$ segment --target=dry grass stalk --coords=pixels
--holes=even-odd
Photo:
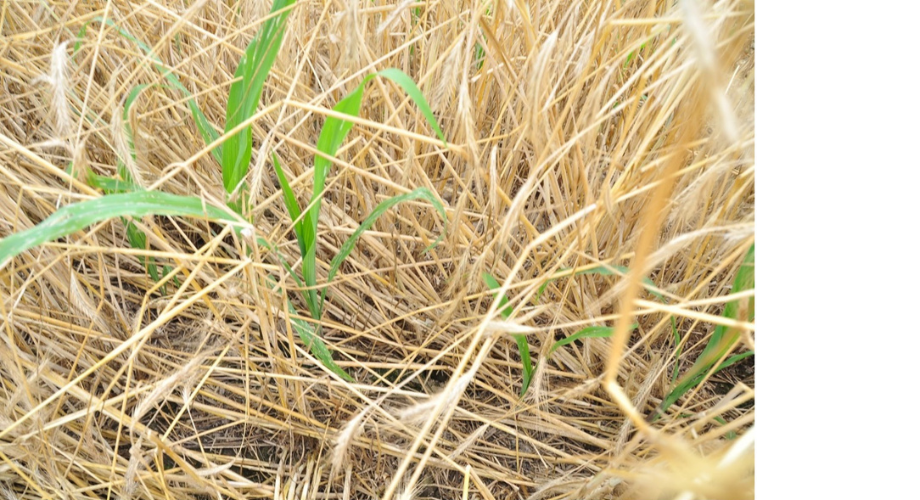
[[[753,323],[720,317],[741,259],[754,238],[753,3],[743,0],[592,2],[376,2],[299,0],[253,125],[252,232],[244,235],[198,220],[159,216],[137,221],[151,249],[131,250],[121,221],[100,224],[22,254],[0,270],[0,496],[20,498],[362,498],[550,498],[753,498],[754,358],[707,377],[657,421],[647,422],[670,389],[675,362],[686,371],[720,323],[741,333],[733,354],[754,346]],[[84,173],[115,176],[119,158],[141,185],[223,203],[221,172],[189,115],[186,96],[170,87],[139,46],[93,19],[101,15],[145,42],[189,90],[210,122],[222,129],[228,89],[243,49],[267,11],[269,2],[247,3],[240,11],[221,2],[150,2],[5,2],[0,84],[0,238],[34,225],[62,206],[96,196]],[[414,78],[432,102],[449,143],[446,149],[392,84],[370,83],[363,110],[329,173],[319,225],[319,276],[342,243],[382,200],[424,185],[441,197],[449,211],[446,225],[423,203],[404,203],[375,223],[330,285],[322,330],[337,360],[356,382],[335,379],[310,359],[266,278],[279,279],[302,316],[309,314],[276,255],[262,249],[250,252],[256,237],[266,238],[293,264],[300,257],[270,163],[272,150],[282,158],[296,193],[311,192],[317,132],[329,109],[369,72],[398,67]],[[644,270],[667,300],[645,293],[638,279],[587,274],[556,279],[536,298],[540,285],[563,268],[583,269],[600,263]],[[538,368],[532,391],[521,399],[521,361],[512,334],[526,334]],[[590,325],[623,326],[613,339],[585,338],[548,354],[551,343]],[[131,159],[120,106],[133,86],[147,84],[128,114],[139,155]],[[505,319],[481,279],[484,270],[498,278],[514,312]],[[137,260],[144,253],[176,270],[157,288]],[[74,53],[77,32],[88,22],[80,53]],[[423,249],[443,232],[446,238],[429,253]]]

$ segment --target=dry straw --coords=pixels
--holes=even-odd
[[[376,1],[144,2],[74,0],[67,2],[5,2],[0,10],[0,414],[0,496],[14,498],[254,498],[701,499],[754,498],[754,4],[746,0],[548,2],[528,1]],[[251,41],[283,11],[288,23],[264,40],[272,61],[249,67],[265,81],[236,71]],[[249,91],[242,116],[226,107],[234,88]],[[328,123],[341,127],[331,150],[319,138]],[[364,86],[354,114],[336,105]],[[532,388],[525,390],[524,348],[532,358]],[[28,230],[43,222],[54,230],[33,241]],[[312,253],[297,240],[309,220]],[[436,103],[433,117],[420,102]]]

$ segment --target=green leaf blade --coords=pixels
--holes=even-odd
[[[276,58],[284,36],[286,21],[290,13],[289,7],[296,0],[275,0],[270,11],[270,18],[263,23],[255,37],[248,46],[237,67],[230,90],[226,108],[225,135],[255,115],[264,85]],[[248,171],[252,152],[252,126],[247,126],[225,139],[221,161],[222,174],[225,190],[228,194],[236,192]]]
[[[535,368],[531,356],[528,341],[527,343],[526,335],[520,334],[515,334],[514,337],[517,344],[522,364],[522,385],[521,396],[523,397],[526,393],[531,383]]]
[[[187,216],[238,224],[238,219],[219,207],[207,204],[198,198],[151,191],[136,191],[127,193],[114,194],[72,204],[62,208],[32,228],[8,236],[0,241],[0,267],[19,254],[38,246],[81,230],[90,225],[118,217],[142,217],[150,215],[179,216]]]
[[[522,367],[522,383],[521,398],[525,395],[531,383],[535,367],[531,355],[528,342],[525,335],[521,334],[513,334],[515,339],[521,359]],[[508,320],[513,311],[513,307],[509,304],[509,300],[505,295],[499,293],[501,286],[497,279],[488,272],[483,272],[481,276],[483,280],[494,293],[499,303],[498,307],[503,318]]]
[[[615,329],[611,327],[601,326],[591,326],[578,331],[574,334],[555,342],[551,347],[546,357],[550,356],[555,350],[578,340],[582,340],[588,338],[608,338],[614,333]],[[630,327],[630,331],[634,330],[638,327],[638,323],[633,323]]]
[[[354,382],[354,379],[337,364],[334,360],[331,353],[322,338],[317,334],[315,329],[312,324],[300,318],[296,317],[296,311],[290,301],[286,301],[288,306],[292,326],[304,344],[317,359],[331,371],[347,381]]]
[[[574,273],[575,276],[594,274],[605,276],[616,276],[623,277],[631,271],[626,266],[599,264],[597,265]],[[648,292],[658,299],[664,301],[664,297],[656,290],[656,286],[648,277],[644,277],[641,281]],[[566,277],[566,274],[561,274],[544,281],[538,289],[534,300],[538,300],[542,295],[549,284],[561,278]],[[561,273],[572,268],[560,268]]]
[[[660,406],[655,418],[666,412],[668,408],[694,387],[703,381],[706,374],[710,372],[717,361],[726,355],[731,346],[735,344],[740,334],[736,331],[731,331],[723,325],[717,325],[707,344],[694,363],[687,372],[677,383],[676,387],[665,397]],[[740,293],[754,288],[755,246],[752,244],[745,256],[733,282],[731,294]],[[741,309],[739,301],[733,300],[726,304],[722,316],[731,319],[737,319]],[[741,354],[732,356],[714,368],[713,374],[753,354],[753,350]],[[748,299],[747,316],[746,321],[754,320],[754,297]]]
[[[348,238],[330,264],[327,282],[332,282],[339,268],[354,248],[361,235],[384,213],[395,205],[407,201],[419,199],[423,199],[433,204],[446,223],[446,212],[441,202],[426,188],[418,188],[408,193],[390,198],[376,206],[366,220],[359,225],[358,229]],[[324,303],[328,287],[323,289],[320,304]]]
[[[275,171],[282,189],[283,200],[294,224],[293,231],[297,239],[302,258],[306,256],[306,249],[301,227],[305,223],[301,218],[301,210],[296,197],[282,169],[277,155],[273,152],[272,155]]]
[[[727,351],[738,338],[740,333],[736,331],[731,333],[725,325],[717,325],[707,344],[695,363],[690,369],[689,373],[693,374],[700,371],[706,371],[720,358],[724,356]],[[753,289],[754,285],[754,270],[755,246],[752,245],[745,256],[733,282],[731,293],[738,293]],[[726,303],[721,317],[731,319],[738,319],[740,301],[734,300]],[[742,318],[746,321],[753,319],[753,307],[748,307],[749,318]],[[749,304],[753,304],[753,298],[749,298]]]
[[[375,75],[387,78],[400,86],[413,101],[422,113],[426,120],[442,141],[446,148],[447,144],[446,139],[424,95],[415,83],[413,79],[397,68],[386,68]]]
[[[306,256],[303,260],[302,267],[303,277],[308,287],[315,287],[317,283],[316,276],[316,241],[322,192],[324,190],[326,177],[331,161],[325,157],[317,155],[314,161],[314,178],[313,193],[302,231]],[[331,157],[335,156],[349,130],[353,127],[354,123],[335,117],[329,116],[320,131],[316,149]],[[369,76],[355,90],[340,101],[333,109],[338,112],[354,116],[358,116],[365,86]],[[319,319],[322,307],[319,297],[315,289],[311,288],[308,292],[309,298],[308,302],[315,319]]]
[[[195,101],[192,94],[181,82],[171,70],[167,69],[162,61],[153,52],[149,46],[119,26],[111,19],[106,19],[98,16],[93,18],[90,22],[97,22],[108,26],[116,30],[122,37],[138,46],[153,62],[153,66],[166,78],[169,86],[181,92],[187,99],[187,104],[200,134],[207,144],[211,144],[217,140],[220,135],[216,128],[210,123]],[[82,42],[86,34],[87,22],[79,31],[74,51],[75,55],[82,47]],[[222,156],[222,146],[217,146],[210,152],[219,164]]]
[[[508,306],[509,300],[505,295],[501,295],[496,297],[499,302],[499,307],[500,313],[504,319],[508,319],[513,311],[513,307],[509,305]],[[488,272],[483,272],[481,276],[490,289],[497,292],[501,287],[498,281]]]

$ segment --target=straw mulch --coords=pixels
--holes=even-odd
[[[310,199],[316,139],[328,110],[372,71],[396,66],[418,81],[448,138],[446,148],[402,90],[380,78],[370,82],[360,117],[337,156],[323,196],[318,250],[320,284],[336,251],[380,201],[422,186],[434,191],[448,209],[446,223],[426,201],[400,204],[366,232],[329,289],[322,330],[336,360],[356,380],[344,381],[323,367],[290,329],[281,294],[268,289],[268,278],[280,280],[298,312],[309,316],[296,284],[273,253],[252,247],[228,227],[196,219],[154,216],[134,221],[148,236],[149,250],[131,249],[119,218],[23,253],[0,269],[0,498],[347,498],[581,499],[602,498],[753,498],[754,358],[710,375],[654,422],[648,423],[678,376],[690,367],[714,332],[742,258],[754,239],[754,4],[743,0],[548,2],[299,0],[289,19],[287,32],[253,122],[254,153],[248,180],[254,233],[274,244],[291,264],[300,257],[269,154],[276,151],[304,206]],[[73,1],[3,2],[0,15],[0,237],[31,227],[60,207],[102,195],[88,184],[90,172],[112,177],[121,158],[143,187],[224,202],[220,168],[196,130],[185,95],[170,86],[146,52],[95,17],[103,17],[147,44],[189,90],[210,121],[222,130],[228,90],[239,59],[270,7],[271,1]],[[554,341],[596,324],[622,328],[618,337],[580,339],[551,353],[522,399],[522,364],[513,334],[525,334],[535,361],[545,359]],[[623,277],[590,274],[561,276],[536,295],[549,276],[602,263],[642,271],[662,293],[662,300],[643,289],[636,273]],[[487,271],[505,286],[513,311],[505,319],[481,277]],[[135,136],[135,158],[129,154],[121,108],[133,87],[146,84],[127,113]],[[732,354],[753,349],[752,323],[727,321],[738,335]],[[176,272],[155,284],[139,262],[144,254]]]

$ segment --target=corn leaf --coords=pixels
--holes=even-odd
[[[705,348],[685,375],[678,381],[676,386],[663,400],[655,417],[666,412],[668,408],[687,392],[700,383],[718,360],[722,358],[735,343],[741,334],[722,325],[717,325]],[[755,247],[753,244],[746,254],[736,275],[732,288],[732,294],[754,289]],[[748,321],[754,320],[754,296],[747,299],[730,301],[725,306],[722,316],[731,319],[739,319],[739,314],[743,312],[745,317],[741,319]],[[754,354],[751,350],[742,354],[732,356],[718,366],[713,373],[747,357]]]
[[[559,348],[572,343],[577,340],[581,340],[587,338],[608,338],[614,333],[615,329],[611,327],[601,326],[594,326],[590,327],[587,327],[563,339],[556,341],[551,347],[547,355],[548,358],[553,352]],[[638,326],[637,322],[630,326],[630,330],[635,330]]]
[[[317,149],[324,155],[316,155],[314,162],[314,176],[313,193],[302,232],[307,254],[302,263],[302,274],[307,286],[312,288],[307,292],[311,298],[309,302],[322,305],[314,288],[316,284],[316,238],[318,227],[321,194],[325,188],[325,182],[331,162],[327,157],[335,157],[346,136],[353,126],[355,122],[329,116],[324,123],[317,142]],[[424,96],[409,76],[396,68],[388,68],[377,73],[368,75],[355,90],[348,94],[334,106],[333,110],[343,114],[355,117],[359,115],[366,84],[376,76],[382,76],[400,85],[413,100],[441,139],[446,142],[443,134]],[[437,200],[431,195],[430,200]]]
[[[164,76],[171,87],[180,91],[187,99],[187,104],[200,134],[207,144],[213,143],[220,135],[216,128],[212,126],[196,103],[191,92],[187,89],[170,69],[166,68],[162,61],[153,53],[150,47],[116,24],[110,19],[104,19],[100,17],[96,17],[89,21],[103,23],[113,28],[124,38],[132,42],[145,52],[148,57],[154,62],[154,67]],[[88,23],[81,27],[78,33],[74,48],[75,54],[81,50]],[[222,154],[222,146],[218,146],[211,151],[213,157],[220,163]]]
[[[574,273],[574,276],[592,274],[596,274],[606,276],[624,276],[631,271],[625,266],[614,265],[598,264],[599,265]],[[561,274],[557,273],[555,276],[547,280],[539,287],[534,300],[538,300],[542,295],[549,284],[554,281],[560,278],[573,275],[571,274]],[[642,282],[649,293],[660,300],[664,300],[663,296],[655,290],[655,285],[648,277],[644,277]],[[570,270],[570,268],[561,268],[560,273]]]
[[[263,87],[276,58],[284,36],[286,20],[291,11],[288,7],[296,0],[275,0],[272,6],[270,16],[262,25],[253,40],[251,41],[237,67],[231,87],[226,108],[225,134],[252,117],[256,112],[261,96]],[[252,127],[247,125],[244,129],[228,137],[224,144],[221,162],[224,186],[227,193],[233,193],[239,186],[248,171],[252,150]]]
[[[535,368],[531,356],[528,342],[525,335],[521,334],[513,334],[521,357],[522,367],[522,384],[521,397],[525,394],[530,385]],[[508,298],[503,295],[497,296],[500,313],[504,319],[508,319],[513,311],[513,307],[509,304]],[[498,281],[488,272],[483,272],[481,276],[488,286],[492,290],[498,295],[498,291],[501,287]]]
[[[205,203],[199,198],[152,191],[137,191],[135,192],[107,195],[94,199],[75,203],[62,208],[32,228],[10,235],[0,241],[0,267],[6,264],[9,260],[23,252],[48,242],[71,234],[93,224],[117,217],[142,217],[150,215],[183,216],[196,217],[214,221],[222,221],[235,224],[240,223],[234,216],[222,209]]]
[[[339,366],[334,360],[331,353],[322,338],[316,334],[316,330],[312,324],[300,318],[296,317],[296,311],[290,301],[286,300],[291,321],[291,325],[305,345],[316,358],[320,360],[328,369],[347,381],[352,382],[355,380]]]
[[[446,212],[440,201],[426,188],[417,188],[411,192],[389,198],[374,208],[366,220],[360,224],[357,230],[348,238],[330,264],[330,269],[327,278],[327,282],[331,283],[341,265],[354,248],[362,233],[372,226],[375,221],[388,210],[394,206],[405,201],[423,199],[433,204],[446,223]],[[323,288],[320,305],[324,303],[328,287]]]

